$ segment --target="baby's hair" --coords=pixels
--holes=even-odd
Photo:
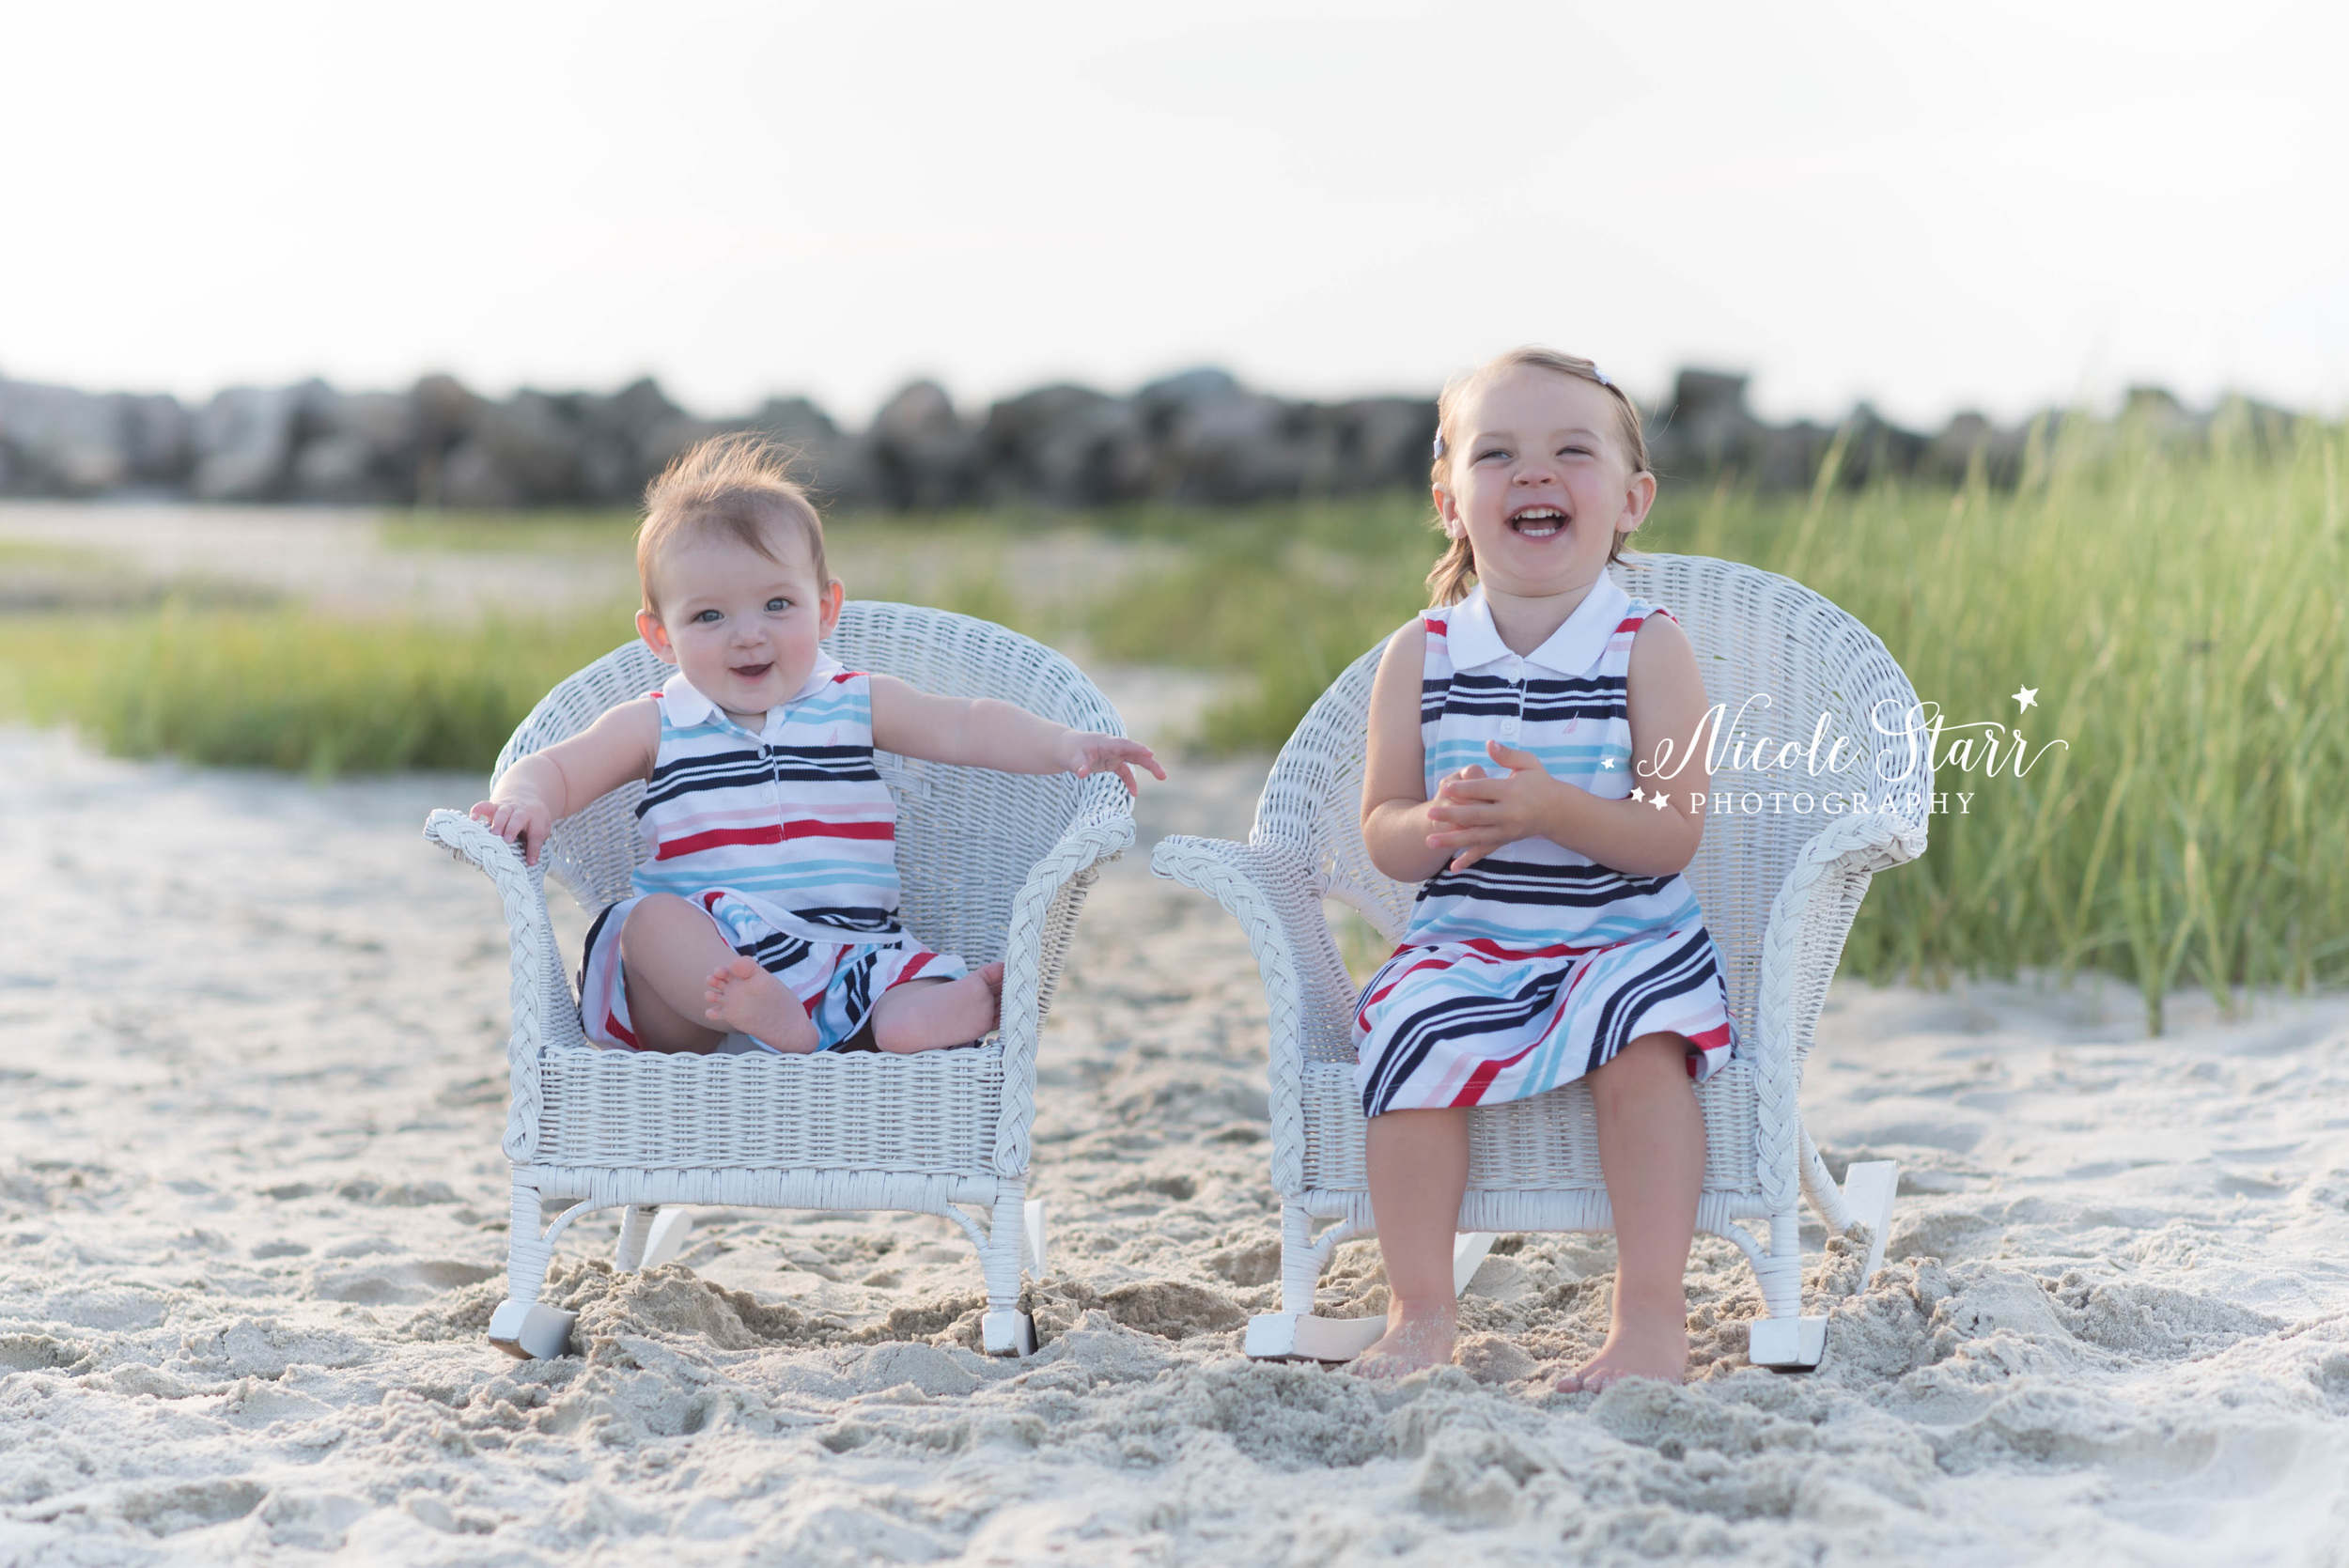
[[[646,489],[646,515],[637,535],[636,559],[646,612],[658,615],[653,590],[653,567],[661,553],[683,542],[713,534],[730,537],[781,565],[768,529],[780,520],[795,528],[804,543],[819,587],[829,582],[821,517],[802,487],[791,477],[792,450],[752,431],[706,439],[677,458]]]
[[[1627,395],[1591,360],[1541,347],[1525,347],[1511,350],[1449,380],[1439,397],[1431,481],[1437,487],[1448,486],[1451,459],[1460,441],[1456,424],[1462,407],[1471,393],[1497,377],[1517,369],[1536,369],[1588,381],[1607,391],[1616,414],[1617,433],[1634,474],[1648,472],[1650,461],[1639,411]],[[1432,606],[1455,604],[1466,597],[1476,573],[1472,549],[1466,536],[1448,541],[1448,548],[1427,577]],[[1608,561],[1619,560],[1624,536],[1618,533],[1611,538]]]

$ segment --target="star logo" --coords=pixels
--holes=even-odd
[[[1641,787],[1635,785],[1630,794],[1632,799],[1643,800],[1647,798],[1645,792]]]
[[[1602,758],[1600,765],[1601,768],[1607,770],[1611,770],[1616,767],[1615,760],[1610,756]]]
[[[1658,792],[1649,797],[1649,803],[1655,808],[1660,810],[1666,807],[1668,800],[1668,796],[1664,793]]]
[[[2018,703],[2020,710],[2027,710],[2037,702],[2037,688],[2018,688],[2017,692],[2011,695]]]

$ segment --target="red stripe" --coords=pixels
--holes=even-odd
[[[797,820],[779,824],[770,823],[753,828],[711,830],[675,840],[662,841],[656,853],[656,862],[677,859],[718,847],[733,846],[774,846],[789,840],[819,837],[871,841],[894,841],[893,822],[828,822],[817,820]]]
[[[890,821],[847,822],[832,822],[817,820],[797,820],[784,824],[784,836],[787,839],[824,837],[874,841],[894,841],[894,823]]]
[[[1498,1075],[1503,1063],[1489,1060],[1480,1063],[1452,1102],[1454,1106],[1471,1106],[1480,1102],[1483,1092]]]
[[[1642,623],[1644,616],[1631,616],[1621,621],[1615,629],[1617,633],[1636,630]]]
[[[632,1050],[641,1049],[638,1039],[616,1017],[607,1017],[606,1029],[609,1036]]]
[[[863,672],[848,671],[844,670],[831,678],[833,684],[845,683],[856,677]]]
[[[754,846],[781,844],[785,836],[783,828],[775,823],[754,828],[711,831],[661,843],[656,852],[655,861],[665,861],[724,846]]]
[[[918,977],[922,970],[938,955],[926,952],[918,955],[885,989],[892,989]]]
[[[1479,1104],[1484,1091],[1502,1070],[1516,1064],[1543,1045],[1557,1032],[1566,1016],[1573,988],[1588,971],[1587,968],[1577,973],[1566,993],[1554,1007],[1549,1020],[1538,1036],[1513,1055],[1499,1059],[1489,1059],[1480,1063],[1455,1095],[1454,1106]]]
[[[1447,633],[1445,622],[1432,616],[1423,617],[1423,625],[1429,636],[1445,637]]]

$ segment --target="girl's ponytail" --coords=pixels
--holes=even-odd
[[[1440,607],[1457,603],[1469,594],[1475,576],[1475,566],[1471,545],[1464,536],[1449,540],[1448,548],[1426,578],[1431,605]]]

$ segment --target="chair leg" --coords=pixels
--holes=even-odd
[[[643,1266],[646,1238],[654,1221],[661,1212],[658,1205],[630,1205],[624,1210],[614,1262],[614,1270],[627,1273]]]
[[[1772,1217],[1769,1250],[1754,1265],[1766,1314],[1750,1325],[1749,1363],[1786,1372],[1810,1371],[1823,1359],[1827,1323],[1825,1315],[1806,1317],[1800,1314],[1801,1264],[1798,1214],[1792,1208]]]
[[[1008,1185],[994,1205],[987,1238],[979,1250],[988,1293],[988,1310],[982,1320],[982,1345],[986,1354],[1025,1356],[1035,1350],[1033,1319],[1019,1309],[1022,1253],[1026,1247],[1028,1216],[1022,1188]]]
[[[1245,1331],[1243,1350],[1250,1358],[1341,1362],[1351,1360],[1384,1334],[1384,1314],[1351,1319],[1326,1319],[1315,1315],[1318,1277],[1337,1241],[1357,1232],[1346,1221],[1315,1244],[1311,1235],[1311,1217],[1300,1204],[1289,1203],[1283,1208],[1282,1311],[1252,1317]],[[1488,1250],[1492,1237],[1461,1237],[1455,1245],[1455,1281],[1464,1283],[1456,1268],[1464,1254],[1462,1248]],[[1476,1262],[1481,1262],[1483,1250],[1477,1250]]]
[[[575,1315],[538,1301],[552,1250],[542,1230],[542,1205],[539,1191],[517,1175],[512,1184],[508,1269],[509,1296],[493,1312],[487,1333],[491,1344],[519,1359],[552,1358],[568,1353]]]
[[[670,1204],[661,1208],[653,1220],[646,1240],[645,1251],[639,1266],[647,1269],[658,1267],[675,1260],[692,1232],[693,1224],[691,1210]]]

